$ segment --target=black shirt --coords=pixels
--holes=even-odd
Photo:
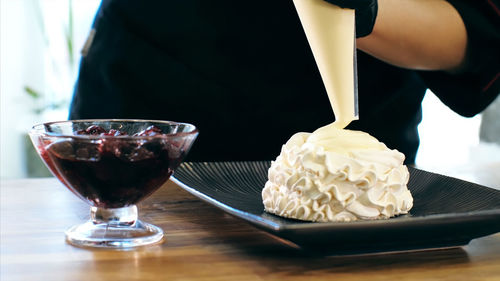
[[[295,133],[301,131],[310,132],[334,121],[334,115],[312,54],[292,1],[265,1],[265,9],[260,4],[225,0],[210,1],[196,0],[172,1],[156,1],[110,0],[102,3],[94,24],[96,32],[87,54],[83,57],[70,115],[70,119],[97,118],[131,118],[171,120],[193,123],[199,128],[200,134],[188,157],[189,160],[205,161],[228,160],[272,160],[279,154],[282,145]],[[366,131],[388,145],[406,154],[408,164],[414,162],[419,140],[417,126],[421,120],[421,103],[429,82],[445,93],[454,92],[441,84],[442,79],[456,79],[444,73],[420,73],[389,65],[358,51],[359,121],[354,121],[348,128]],[[494,81],[484,97],[472,97],[469,91],[457,99],[469,104],[480,99],[477,106],[466,106],[469,115],[478,113],[498,95],[499,83]],[[484,80],[492,79],[490,71],[476,75],[465,75],[470,79],[480,76]],[[481,85],[470,85],[476,93]],[[493,71],[498,70],[498,62]]]

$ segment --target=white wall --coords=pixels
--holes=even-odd
[[[44,88],[44,71],[43,39],[39,32],[34,32],[37,28],[36,21],[32,20],[35,16],[34,10],[30,8],[30,0],[0,0],[0,99],[1,110],[0,139],[1,148],[0,152],[1,160],[0,165],[2,178],[24,176],[24,162],[21,156],[23,141],[23,135],[34,120],[29,113],[30,100],[23,91],[23,85],[30,85],[37,88]]]
[[[471,118],[464,118],[455,113],[443,104],[439,100],[433,93],[428,92],[423,102],[423,119],[419,127],[419,132],[421,140],[421,144],[417,155],[416,164],[419,168],[477,183],[487,186],[500,189],[500,133],[491,132],[488,142],[481,140],[479,132],[482,123],[483,130],[495,130],[497,124],[490,122],[483,123],[482,114]],[[498,117],[500,106],[492,106],[484,112]],[[500,103],[498,98],[495,104]]]
[[[71,100],[75,71],[70,69],[63,36],[68,22],[68,10],[69,0],[0,0],[0,149],[0,178],[18,178],[26,176],[26,168],[24,142],[26,134],[33,124],[49,120],[67,119],[67,109],[46,112],[42,115],[32,115],[32,109],[36,104],[23,90],[24,86],[29,86],[46,93],[47,98]],[[79,52],[88,32],[100,0],[73,0],[75,61],[77,65],[79,60]],[[41,21],[45,27],[45,39],[42,27]]]
[[[464,118],[455,113],[443,104],[440,101],[432,92],[428,91],[422,104],[423,108],[423,119],[419,127],[419,133],[421,140],[421,145],[419,149],[416,161],[417,165],[426,167],[429,169],[437,169],[442,166],[447,166],[464,164],[470,159],[469,150],[473,147],[479,145],[479,129],[481,122],[481,114],[471,118]]]

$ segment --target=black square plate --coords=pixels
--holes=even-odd
[[[500,191],[457,179],[424,171],[409,167],[410,179],[408,186],[414,198],[414,206],[408,215],[400,216],[386,220],[316,223],[283,218],[264,212],[261,195],[267,176],[270,160],[257,162],[201,162],[183,163],[176,171],[173,180],[184,189],[205,201],[274,235],[292,242],[302,248],[325,254],[351,254],[414,250],[461,246],[467,244],[472,239],[495,233],[500,231]]]

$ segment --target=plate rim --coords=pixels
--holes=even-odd
[[[364,220],[349,222],[313,222],[294,220],[294,224],[281,224],[262,217],[228,205],[204,193],[193,187],[189,186],[180,180],[176,178],[174,173],[170,179],[183,189],[202,200],[228,213],[238,217],[250,223],[278,233],[290,230],[305,230],[309,229],[320,230],[333,230],[338,229],[347,230],[375,228],[382,226],[387,227],[416,226],[424,224],[428,225],[431,223],[448,224],[452,224],[466,220],[475,220],[479,218],[486,219],[496,219],[500,220],[500,208],[457,213],[445,213],[414,217],[410,216],[403,216],[387,219]],[[218,161],[214,162],[186,162],[181,164],[191,164],[196,163],[208,165],[212,163],[226,163],[226,164],[242,162],[271,162],[269,161]],[[288,219],[266,212],[263,208],[262,212],[283,219]],[[493,191],[498,190],[488,187],[471,183]],[[435,174],[435,173],[412,167],[414,169]],[[450,177],[444,175],[436,174],[441,176]]]

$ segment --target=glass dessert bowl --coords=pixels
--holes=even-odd
[[[147,245],[161,241],[164,232],[158,227],[139,220],[136,204],[150,195],[167,181],[189,151],[198,134],[197,128],[191,124],[167,121],[141,120],[116,120],[75,120],[45,123],[34,126],[30,132],[31,139],[37,151],[51,172],[72,192],[91,206],[90,220],[83,224],[75,226],[66,231],[66,238],[69,243],[80,246],[124,248]]]

